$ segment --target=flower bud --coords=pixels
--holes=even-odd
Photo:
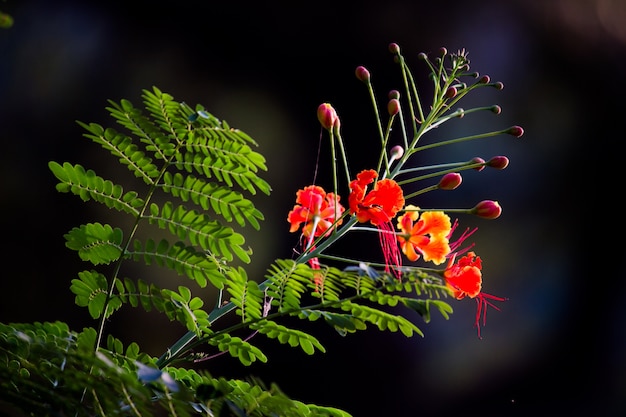
[[[399,99],[400,97],[400,92],[397,90],[391,90],[388,94],[388,98],[391,99]]]
[[[328,103],[323,103],[318,107],[317,114],[318,119],[324,129],[328,130],[332,129],[335,125],[339,123],[338,117],[336,112],[334,108]]]
[[[489,109],[495,114],[500,114],[501,112],[501,107],[498,105],[494,105]]]
[[[474,157],[470,162],[470,164],[481,164],[483,165],[473,168],[476,170],[480,172],[481,171],[484,169],[486,163],[484,159],[479,157]]]
[[[388,48],[391,53],[396,55],[400,54],[400,48],[398,44],[394,43],[390,43]]]
[[[462,178],[460,174],[456,173],[448,173],[443,176],[438,184],[438,189],[448,190],[452,190],[458,187],[462,183]]]
[[[487,219],[496,219],[501,215],[502,209],[497,201],[488,200],[484,200],[479,202],[475,207],[471,209],[471,213],[479,217]]]
[[[479,79],[478,83],[481,84],[488,84],[490,81],[490,77],[488,75],[484,75]]]
[[[400,108],[400,104],[399,100],[395,99],[390,99],[387,105],[388,112],[390,116],[394,116],[395,115],[399,112]]]
[[[441,47],[440,49],[439,47],[439,52],[442,57],[446,55],[447,53],[447,49],[445,47]]]
[[[500,170],[504,169],[508,166],[509,162],[509,159],[505,156],[494,156],[488,161],[486,165],[493,168]]]
[[[356,78],[363,82],[367,84],[370,80],[370,74],[368,70],[364,67],[362,66],[358,66],[355,71]]]
[[[452,98],[456,96],[457,94],[457,88],[453,86],[451,86],[446,90],[445,97],[448,98]]]
[[[504,88],[504,84],[501,82],[497,82],[492,84],[497,90],[502,90]]]
[[[522,136],[524,134],[524,130],[522,127],[518,126],[514,126],[510,128],[509,128],[507,132],[505,133],[507,133],[518,138]]]
[[[427,60],[427,54],[423,52],[420,52],[417,57],[420,60]]]
[[[390,149],[390,156],[391,160],[397,160],[401,158],[404,154],[404,149],[401,145],[396,145]]]

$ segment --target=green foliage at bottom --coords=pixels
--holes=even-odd
[[[214,378],[207,373],[172,367],[161,370],[139,365],[134,360],[151,363],[155,360],[140,355],[135,344],[124,350],[118,340],[110,340],[111,349],[100,349],[94,354],[95,330],[88,328],[79,333],[71,331],[64,322],[47,323],[0,324],[0,413],[11,411],[10,415],[37,416],[156,416],[160,415],[179,416],[207,415],[222,416],[261,416],[274,415],[300,417],[326,416],[349,417],[348,413],[334,408],[309,405],[291,399],[274,384],[267,389],[261,381]]]

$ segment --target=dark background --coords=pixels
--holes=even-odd
[[[512,162],[503,172],[468,173],[457,192],[424,196],[420,206],[470,207],[480,199],[498,199],[505,211],[496,222],[464,217],[464,225],[480,227],[473,240],[484,262],[484,291],[509,298],[500,311],[491,310],[480,341],[472,327],[475,304],[469,300],[453,303],[455,312],[448,322],[437,316],[427,325],[417,322],[425,333],[424,338],[368,331],[342,339],[331,330],[312,327],[329,351],[313,356],[258,339],[270,358],[268,364],[244,369],[227,356],[205,364],[214,375],[243,376],[250,373],[275,382],[292,398],[342,408],[356,416],[483,416],[626,415],[625,295],[620,200],[622,174],[617,151],[624,138],[623,86],[626,70],[626,2],[605,0],[435,2],[390,0],[381,2],[275,4],[270,2],[181,2],[130,6],[131,2],[5,1],[0,7],[16,19],[13,28],[0,31],[0,229],[3,235],[0,322],[64,320],[74,328],[94,325],[85,310],[75,306],[68,286],[78,271],[87,268],[64,244],[63,234],[83,222],[122,222],[120,214],[57,192],[47,161],[80,163],[105,177],[118,178],[117,164],[82,135],[76,120],[112,125],[105,108],[108,99],[129,99],[139,107],[141,90],[155,86],[192,105],[200,102],[213,114],[257,139],[270,169],[265,178],[273,187],[272,197],[254,198],[266,217],[260,233],[250,233],[249,242],[255,251],[249,274],[260,276],[274,258],[289,257],[297,242],[285,220],[298,189],[313,182],[321,130],[314,111],[321,102],[331,102],[338,111],[353,172],[371,167],[378,155],[372,112],[364,86],[353,75],[357,65],[367,66],[381,101],[391,88],[401,88],[399,74],[386,45],[397,41],[418,76],[426,77],[425,69],[416,58],[419,52],[434,54],[443,45],[450,51],[468,49],[473,69],[505,84],[504,91],[480,90],[464,106],[500,104],[503,114],[464,119],[435,134],[456,136],[521,125],[527,133],[518,140],[507,135],[480,141],[458,152],[447,148],[430,156],[447,161],[505,154]],[[134,341],[157,356],[183,332],[154,314],[139,317],[121,314],[109,327],[126,341]],[[317,183],[331,189],[328,143],[322,140]],[[352,244],[346,250],[368,250]]]

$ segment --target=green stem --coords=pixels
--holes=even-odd
[[[347,158],[342,138],[340,134],[340,130],[339,126],[338,126],[334,129],[336,134],[339,145],[346,176],[346,183],[348,186],[350,182],[352,177],[351,176],[349,170]]]
[[[393,122],[395,118],[395,115],[390,117],[384,136],[382,146],[382,150],[381,150],[376,172],[380,172],[382,165],[383,160],[385,160],[385,171],[383,177],[388,177],[390,164],[387,157],[387,152],[386,152],[389,136]]]
[[[380,115],[372,84],[369,80],[366,84],[368,89],[369,96],[374,109],[376,124],[379,134],[381,142],[382,147],[381,152],[381,158],[387,159],[385,144],[385,137],[382,128],[382,124],[380,119]]]
[[[332,127],[328,129],[331,145],[332,172],[333,174],[333,190],[335,195],[334,212],[337,213],[338,209],[338,202],[336,197],[338,194],[337,170],[336,152],[335,149],[334,130]]]
[[[432,191],[436,190],[439,188],[438,185],[432,185],[434,186],[427,187],[423,189],[409,194],[405,196],[405,200],[408,200],[418,195],[419,195]]]
[[[507,133],[509,130],[508,128],[503,130],[489,132],[481,134],[469,136],[438,142],[423,146],[414,148],[411,152],[414,153],[424,150],[434,148],[439,146],[443,146],[472,140],[476,139],[485,138],[496,136]]]
[[[459,165],[455,164],[450,164],[451,168],[430,173],[425,175],[409,178],[398,182],[399,185],[403,185],[431,178],[436,177],[442,176],[449,173],[467,170],[470,169],[474,169],[485,165],[482,163],[467,163],[467,162]],[[415,171],[414,169],[406,169],[397,174],[403,174],[408,172]]]

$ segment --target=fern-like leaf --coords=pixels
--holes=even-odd
[[[304,352],[310,355],[314,354],[316,349],[325,353],[325,349],[321,344],[314,336],[302,331],[288,328],[273,321],[269,320],[261,320],[261,321],[251,324],[250,328],[256,330],[260,333],[265,335],[270,338],[278,340],[281,344],[288,344],[292,347],[300,346]]]
[[[196,282],[201,287],[205,287],[208,279],[218,290],[223,288],[225,279],[218,266],[211,258],[180,241],[176,242],[171,246],[168,240],[162,239],[157,243],[153,240],[148,238],[144,246],[140,240],[133,241],[133,250],[128,252],[131,257],[137,261],[142,261],[148,265],[155,263],[160,266],[167,267],[176,271],[181,275],[185,275]]]
[[[141,110],[135,107],[130,101],[124,99],[117,103],[113,101],[109,101],[110,105],[107,109],[120,125],[126,128],[139,139],[140,142],[144,144],[146,151],[151,152],[156,160],[168,161],[178,147],[177,139],[171,136],[169,128],[164,131],[157,126],[153,120],[143,114]],[[156,87],[154,92],[159,92],[163,98],[163,94]],[[143,96],[147,101],[150,96]],[[167,96],[171,102],[171,97]],[[157,113],[160,119],[161,115]]]
[[[93,123],[87,124],[79,121],[78,124],[88,132],[84,136],[99,144],[105,149],[110,151],[112,155],[116,156],[122,165],[125,165],[136,177],[141,178],[147,185],[152,185],[160,175],[159,169],[152,161],[133,141],[131,137],[122,134],[111,128],[104,129],[100,124]]]
[[[272,305],[277,307],[279,312],[288,311],[295,311],[300,309],[300,301],[302,296],[314,281],[314,271],[304,264],[299,264],[291,260],[277,260],[268,270],[266,277],[267,281],[267,295],[272,298]]]
[[[241,316],[242,322],[260,319],[263,315],[264,297],[264,293],[259,288],[258,284],[254,281],[248,280],[246,272],[241,267],[236,270],[231,270],[228,272],[227,289],[231,296],[230,300],[236,307],[236,313]]]
[[[353,333],[360,330],[365,330],[367,327],[366,323],[362,320],[350,314],[331,312],[333,311],[314,309],[304,309],[297,314],[301,318],[305,318],[311,321],[315,321],[321,317],[341,335],[344,336],[349,333]]]
[[[104,204],[108,207],[117,209],[135,216],[139,214],[138,207],[144,206],[143,200],[137,197],[137,193],[132,191],[124,194],[122,185],[115,184],[111,181],[98,176],[93,170],[85,170],[81,165],[77,164],[73,165],[67,162],[62,165],[51,160],[48,166],[60,182],[57,184],[56,189],[61,192],[70,192],[78,196],[84,201],[93,200]]]
[[[243,365],[248,366],[259,359],[262,362],[267,362],[267,358],[261,350],[248,342],[238,337],[234,337],[227,333],[223,333],[213,336],[208,339],[209,344],[217,347],[221,351],[228,351],[231,356],[238,358]]]
[[[204,303],[200,297],[191,297],[191,291],[185,286],[178,286],[178,292],[166,289],[161,291],[166,295],[177,310],[176,318],[186,325],[187,329],[194,332],[199,336],[204,331],[208,330],[210,323],[208,319],[208,313],[202,309]]]
[[[150,213],[144,216],[152,223],[156,223],[159,227],[167,230],[180,239],[188,239],[192,245],[196,245],[205,250],[224,258],[228,261],[233,261],[233,254],[246,263],[250,263],[249,251],[241,246],[246,242],[242,235],[212,219],[207,215],[182,206],[174,206],[171,202],[167,202],[161,207],[154,203],[150,205]]]
[[[427,299],[424,300],[420,299],[402,298],[400,301],[407,307],[412,309],[422,316],[422,317],[426,323],[429,323],[431,319],[430,311],[432,306],[436,307],[439,312],[446,320],[449,319],[449,316],[453,311],[452,307],[447,303],[443,301],[439,300]]]
[[[91,317],[95,319],[100,318],[106,306],[107,310],[107,318],[122,305],[121,300],[115,297],[108,299],[108,287],[106,277],[102,274],[93,270],[88,271],[83,271],[78,274],[78,279],[72,279],[70,289],[75,295],[75,302],[78,306],[87,307]]]
[[[163,182],[160,186],[165,192],[169,193],[185,202],[191,201],[206,210],[212,209],[216,214],[220,215],[226,220],[230,222],[234,220],[242,227],[248,222],[258,231],[260,227],[259,221],[265,219],[260,211],[256,209],[251,201],[243,197],[241,193],[235,192],[226,186],[221,186],[216,183],[208,182],[203,179],[189,175],[185,176],[179,173],[171,174],[168,171],[163,177]]]
[[[117,292],[114,297],[121,303],[128,304],[134,307],[141,306],[146,311],[150,312],[153,308],[160,312],[165,314],[171,321],[176,320],[183,324],[188,330],[193,332],[199,336],[202,333],[209,332],[210,322],[208,318],[208,314],[203,308],[204,302],[198,297],[191,297],[191,290],[184,286],[178,286],[178,292],[168,289],[161,289],[155,283],[149,284],[142,280],[139,280],[135,283],[132,279],[127,278],[123,280],[117,279],[115,285]]]
[[[91,262],[95,265],[102,264],[107,264],[118,259],[124,250],[121,246],[123,238],[123,233],[121,229],[113,227],[107,224],[91,223],[73,228],[73,229],[64,236],[66,240],[66,245],[69,249],[76,250],[82,260]]]
[[[392,314],[379,309],[364,305],[350,302],[345,302],[340,306],[344,311],[348,311],[355,317],[359,318],[365,322],[369,322],[376,325],[381,330],[388,330],[392,332],[401,331],[404,335],[408,337],[412,336],[414,332],[423,337],[423,333],[420,329],[407,319],[402,316]]]

